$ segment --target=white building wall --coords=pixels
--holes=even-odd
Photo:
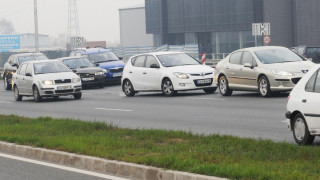
[[[145,8],[143,7],[136,7],[138,8],[119,9],[120,19],[120,42],[122,47],[133,47],[140,46],[138,47],[145,46],[153,46],[153,35],[151,34],[147,34],[146,31],[146,27]]]

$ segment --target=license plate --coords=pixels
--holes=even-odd
[[[113,77],[118,77],[122,76],[122,73],[115,73],[114,72]]]
[[[202,80],[197,80],[197,84],[208,84],[212,82],[212,80],[210,79],[204,79]]]
[[[69,86],[59,86],[58,85],[57,90],[62,90],[71,89],[71,88],[70,84]]]
[[[82,78],[82,81],[90,81],[94,80],[94,77],[89,77],[91,78]]]

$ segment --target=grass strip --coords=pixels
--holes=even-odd
[[[235,179],[319,179],[320,171],[320,149],[316,147],[300,147],[293,144],[281,143],[277,143],[267,140],[244,139],[230,136],[212,135],[208,136],[200,135],[194,135],[190,133],[179,131],[151,130],[141,130],[123,129],[106,124],[97,122],[86,122],[67,119],[54,119],[47,117],[34,119],[15,116],[8,116],[0,115],[0,140],[24,145],[28,145],[98,157],[153,166],[162,168],[189,172],[206,175],[223,177]]]

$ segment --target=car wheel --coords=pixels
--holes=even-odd
[[[221,76],[219,79],[219,85],[218,83],[220,93],[222,94],[220,95],[226,96],[230,96],[232,94],[233,90],[232,91],[229,87],[227,78],[225,76]]]
[[[175,93],[173,85],[170,79],[165,79],[164,81],[163,79],[162,86],[162,91],[165,96],[174,96]]]
[[[74,99],[78,100],[81,99],[82,95],[82,93],[77,93],[75,94],[74,95]]]
[[[309,145],[313,143],[315,136],[311,135],[308,129],[307,123],[306,122],[304,118],[301,114],[297,114],[294,118],[293,127],[293,135],[295,140],[297,144],[302,145]]]
[[[5,90],[11,90],[12,89],[12,85],[11,87],[8,81],[7,76],[4,76],[4,86]]]
[[[17,86],[14,86],[14,97],[16,101],[22,101],[22,97],[23,96],[19,95],[19,91]]]
[[[123,88],[122,86],[124,92],[126,96],[131,97],[135,95],[135,92],[132,84],[129,80],[125,80],[123,84]]]
[[[36,102],[40,102],[42,99],[42,97],[40,95],[39,90],[37,86],[34,86],[33,91],[33,95],[35,103]]]
[[[272,93],[270,88],[270,84],[267,77],[263,76],[259,79],[259,91],[261,96],[263,97],[267,97],[271,96]]]
[[[203,89],[205,93],[209,94],[213,94],[216,90],[218,88],[215,87],[213,88],[207,88]]]

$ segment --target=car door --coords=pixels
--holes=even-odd
[[[146,58],[145,68],[143,72],[143,81],[145,85],[144,88],[146,90],[161,90],[161,76],[162,72],[158,61],[154,56],[150,55],[149,54]],[[159,68],[155,68],[156,65]]]
[[[145,84],[142,79],[145,71],[145,62],[146,56],[144,55],[140,55],[142,56],[137,56],[136,58],[131,61],[133,62],[131,62],[133,66],[132,67],[129,71],[130,76],[130,80],[133,85],[134,89],[138,91],[139,89],[140,91],[145,89],[144,86]]]
[[[241,63],[242,51],[238,51],[230,55],[229,61],[230,62],[226,64],[225,68],[225,72],[227,76],[229,82],[229,86],[232,87],[238,87],[240,83],[240,81],[239,74],[242,67]]]
[[[239,73],[239,82],[240,84],[245,86],[246,90],[248,88],[253,89],[257,89],[258,85],[257,80],[257,78],[259,74],[256,60],[254,58],[249,51],[244,51],[242,57],[241,66],[242,66]],[[246,67],[243,65],[248,64],[252,65],[252,67]]]
[[[319,109],[320,105],[320,76],[319,69],[310,79],[307,84],[305,90],[306,91],[302,96],[301,103],[302,101],[302,111],[308,123],[309,129],[311,130],[314,128],[320,129],[320,113]]]
[[[31,95],[33,94],[32,88],[33,84],[33,63],[28,63],[28,64],[26,68],[26,73],[24,77],[25,93]]]
[[[26,94],[25,85],[24,77],[25,77],[26,68],[28,63],[24,63],[24,65],[23,63],[19,69],[19,74],[17,74],[15,81],[16,84],[18,88],[20,94]]]

